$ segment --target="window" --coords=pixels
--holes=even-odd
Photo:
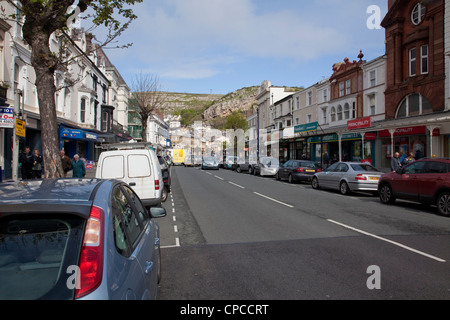
[[[308,106],[312,105],[312,91],[309,91],[308,94]]]
[[[426,7],[420,3],[418,3],[413,9],[411,15],[411,20],[414,25],[419,25],[424,19],[426,12]]]
[[[345,95],[344,94],[345,85],[342,81],[339,85],[339,95],[340,97]]]
[[[322,109],[323,117],[323,123],[327,123],[327,109],[325,108]]]
[[[347,102],[344,106],[344,118],[347,119],[345,120],[350,119],[350,107],[348,103]]]
[[[376,86],[376,71],[374,70],[372,71],[370,71],[370,86],[372,87]]]
[[[84,98],[81,99],[80,114],[80,119],[81,123],[85,123],[86,119],[86,99]]]
[[[408,96],[401,102],[399,108],[397,109],[397,113],[396,118],[401,118],[418,115],[427,114],[432,112],[432,108],[429,100],[425,97],[417,93]]]
[[[343,119],[343,109],[341,105],[340,104],[337,108],[337,120],[339,121]]]
[[[369,95],[369,114],[371,115],[375,115],[376,113],[375,98],[375,94],[371,94],[373,95]]]
[[[421,74],[427,74],[428,72],[428,45],[425,45],[421,46]]]
[[[416,62],[416,48],[413,48],[409,50],[409,67],[410,65],[409,71],[409,75],[411,76],[415,76],[417,71]]]
[[[351,94],[351,80],[347,80],[346,83],[346,93],[347,95]]]
[[[442,174],[447,173],[447,163],[434,161],[433,161],[426,162],[424,172],[427,173]]]
[[[313,115],[309,114],[307,116],[307,123],[311,123],[312,121],[312,116]]]
[[[300,107],[300,104],[299,97],[296,97],[296,109],[297,111]]]
[[[331,122],[335,122],[336,120],[336,110],[334,106],[333,108],[332,106],[330,115],[331,117]]]
[[[325,89],[323,91],[323,102],[327,102],[328,100],[328,91],[329,90]]]
[[[294,120],[296,121],[296,125],[299,125],[300,121],[300,120],[301,119],[297,118]]]

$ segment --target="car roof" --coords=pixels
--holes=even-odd
[[[96,191],[105,180],[96,179],[45,179],[41,180],[30,180],[15,182],[9,182],[0,184],[0,218],[8,214],[17,213],[41,212],[50,213],[55,213],[70,212],[85,217],[89,216],[90,211]]]

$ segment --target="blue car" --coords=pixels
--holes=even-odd
[[[152,219],[167,215],[162,207],[154,207],[148,211],[134,192],[127,184],[114,180],[80,179],[49,179],[6,183],[0,184],[0,300],[11,299],[25,300],[34,299],[54,299],[61,300],[84,299],[109,300],[136,299],[155,299],[157,294],[157,285],[160,279],[159,225]]]

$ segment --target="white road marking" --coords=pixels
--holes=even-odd
[[[220,180],[224,181],[224,179],[220,177],[215,175],[214,177]]]
[[[178,230],[177,225],[174,225],[174,232],[177,233],[178,233]]]
[[[442,259],[423,252],[407,246],[397,242],[378,236],[364,231],[344,224],[335,221],[330,219],[326,219],[331,223],[333,223],[362,234],[387,242],[402,248],[418,254],[437,261],[440,262],[444,263],[447,261]]]
[[[245,187],[239,185],[230,181],[229,180],[229,184],[231,184],[242,189],[245,189]]]
[[[253,193],[259,196],[267,199],[277,203],[281,204],[290,208],[294,208],[294,206],[287,204],[277,200],[264,195],[257,192],[255,192]]]

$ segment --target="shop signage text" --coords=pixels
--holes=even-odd
[[[367,128],[372,126],[371,119],[371,117],[366,117],[368,118],[363,118],[354,120],[350,120],[347,122],[347,126],[348,130],[352,130],[357,129]]]

